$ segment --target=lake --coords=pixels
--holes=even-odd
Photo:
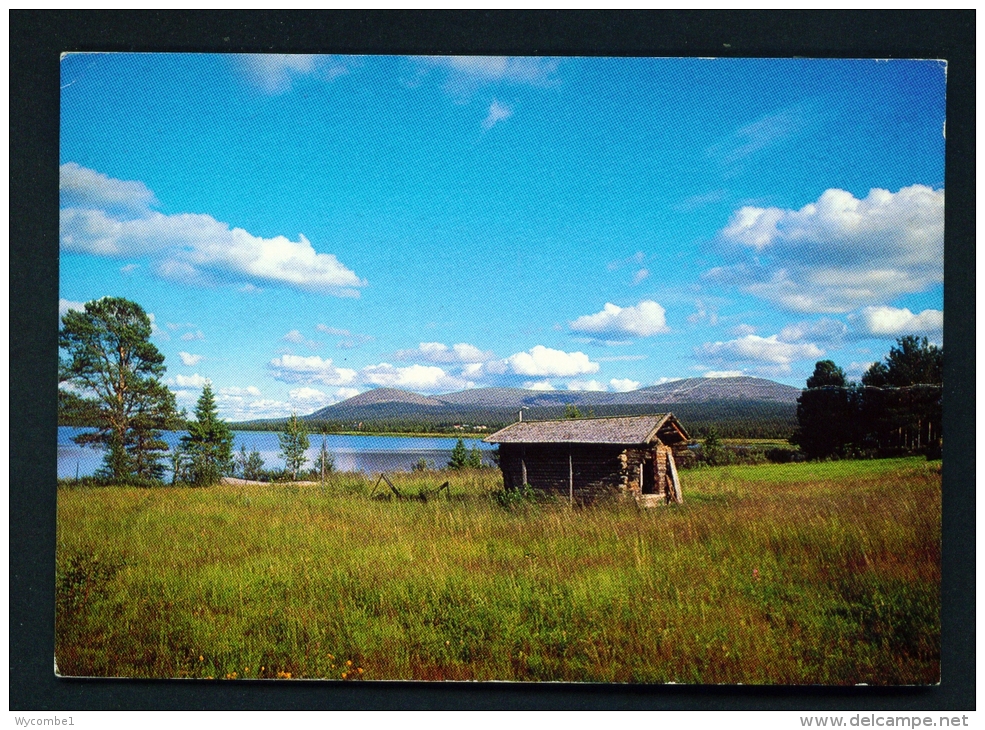
[[[422,458],[442,468],[448,461],[458,437],[408,437],[365,435],[329,435],[325,437],[328,452],[334,457],[336,471],[356,472],[361,471],[371,475],[382,472],[407,471]],[[71,437],[92,429],[60,426],[58,430],[58,478],[66,478],[92,476],[102,464],[103,450],[75,445]],[[244,445],[248,452],[255,450],[259,452],[267,469],[282,469],[285,461],[281,458],[277,432],[234,431],[234,449],[236,453]],[[494,465],[491,454],[496,445],[482,443],[481,437],[462,437],[468,449],[478,445],[482,450],[485,464]],[[308,462],[305,467],[311,468],[321,448],[322,435],[309,435],[311,447],[307,452]],[[163,432],[164,439],[172,448],[186,432]]]

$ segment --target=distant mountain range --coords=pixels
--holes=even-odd
[[[581,409],[603,409],[608,415],[614,407],[631,407],[634,412],[641,406],[671,406],[675,404],[731,404],[737,408],[768,403],[793,407],[801,390],[766,379],[750,377],[694,378],[674,381],[622,393],[587,391],[539,391],[516,388],[480,388],[442,395],[427,395],[391,388],[379,388],[362,393],[339,403],[321,409],[303,418],[314,421],[372,421],[378,419],[404,419],[424,416],[467,421],[469,414],[498,415],[518,412],[520,408],[535,410],[563,408],[571,404]]]

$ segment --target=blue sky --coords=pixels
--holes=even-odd
[[[190,410],[206,379],[213,381],[222,415],[235,420],[308,412],[374,387],[389,386],[433,394],[500,384],[532,388],[629,390],[677,378],[747,374],[801,386],[818,359],[831,358],[856,378],[902,334],[920,334],[942,343],[945,67],[932,61],[182,55],[176,54],[75,54],[62,59],[60,287],[61,311],[102,295],[132,298],[154,316],[154,342],[166,356],[167,382]]]

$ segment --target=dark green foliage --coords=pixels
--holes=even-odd
[[[468,467],[468,461],[469,455],[463,440],[460,438],[456,443],[455,447],[452,449],[450,461],[448,463],[448,467],[452,469],[463,469]]]
[[[58,348],[66,354],[59,361],[59,381],[73,390],[58,397],[64,419],[83,422],[96,428],[96,432],[81,434],[73,439],[78,444],[107,448],[103,466],[99,473],[100,478],[118,483],[156,483],[165,473],[159,457],[168,449],[159,432],[176,426],[178,419],[174,396],[159,379],[165,372],[164,357],[149,340],[152,329],[150,319],[141,306],[126,299],[108,297],[86,303],[83,311],[70,310],[63,316]]]
[[[899,338],[885,359],[885,363],[876,363],[863,375],[862,384],[867,386],[884,387],[903,387],[922,384],[939,385],[943,383],[943,349],[929,343],[926,337],[920,338],[911,335]]]
[[[240,451],[236,459],[236,464],[243,479],[256,481],[261,479],[264,473],[264,463],[259,452],[255,449],[247,453],[245,445],[241,445]]]
[[[831,360],[824,360],[816,363],[815,369],[812,375],[807,379],[806,384],[808,389],[817,388],[828,386],[843,387],[847,384],[844,371]]]
[[[906,453],[923,448],[933,457],[940,451],[943,350],[922,338],[906,336],[898,339],[883,362],[874,363],[862,377],[862,384],[846,383],[843,372],[831,361],[819,361],[799,399],[797,408],[798,428],[791,439],[812,459],[851,455]]]
[[[466,459],[466,468],[475,469],[482,468],[483,464],[482,461],[483,457],[482,452],[478,445],[474,445],[468,452]]]
[[[224,475],[232,471],[233,467],[232,447],[233,443],[233,435],[227,424],[219,418],[211,385],[206,383],[195,409],[195,420],[188,424],[188,434],[182,438],[182,446],[188,458],[187,473],[188,481],[197,486],[208,486],[218,483]]]
[[[512,489],[502,489],[492,492],[492,498],[499,506],[505,509],[514,509],[521,506],[535,503],[544,496],[543,493],[539,492],[528,484],[524,484],[519,487]]]
[[[291,473],[291,478],[296,480],[298,471],[302,469],[307,460],[305,453],[310,446],[307,429],[304,422],[294,412],[284,427],[284,432],[278,435],[281,451],[281,455],[286,461],[286,471]]]
[[[572,404],[565,405],[564,418],[569,419],[577,419],[582,417],[582,414],[576,405]]]

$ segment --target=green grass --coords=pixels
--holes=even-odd
[[[572,509],[563,503],[529,504],[506,510],[488,496],[501,485],[498,470],[401,476],[395,484],[406,495],[452,480],[449,499],[385,501],[367,497],[374,480],[338,474],[326,486],[273,485],[200,489],[59,488],[58,517],[56,657],[64,675],[151,677],[513,680],[738,683],[934,683],[939,679],[940,466],[917,459],[890,460],[708,468],[681,473],[686,504],[650,510],[619,503]]]

